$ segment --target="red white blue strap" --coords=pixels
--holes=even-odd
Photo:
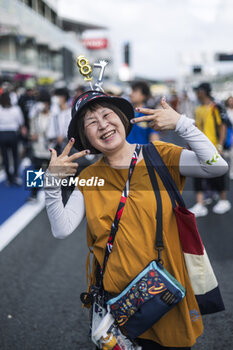
[[[115,217],[114,221],[112,225],[110,234],[108,240],[105,252],[105,254],[102,271],[101,272],[101,276],[103,279],[103,276],[105,269],[107,261],[112,250],[113,245],[118,228],[119,222],[121,218],[126,201],[127,198],[129,194],[130,186],[130,181],[136,164],[140,153],[141,147],[141,145],[137,144],[134,151],[130,165],[129,170],[128,178],[124,187],[120,201]]]

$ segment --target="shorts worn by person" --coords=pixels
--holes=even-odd
[[[209,177],[222,175],[227,169],[227,164],[219,154],[217,163],[209,166],[208,161],[216,153],[216,149],[206,136],[195,127],[192,120],[180,115],[169,106],[163,98],[161,102],[162,108],[157,110],[140,108],[140,112],[145,115],[135,119],[133,109],[129,102],[121,98],[108,96],[97,91],[90,91],[80,96],[74,103],[68,134],[70,141],[60,156],[56,156],[56,151],[52,149],[52,155],[47,175],[49,179],[54,169],[61,170],[65,173],[75,173],[77,169],[77,164],[72,162],[88,152],[104,154],[99,161],[83,170],[78,177],[85,180],[95,177],[104,179],[104,187],[91,187],[84,181],[84,186],[79,184],[72,194],[65,207],[62,205],[60,188],[45,188],[46,206],[54,237],[63,238],[72,233],[86,214],[87,222],[87,238],[88,246],[92,247],[94,255],[93,268],[90,277],[89,286],[95,284],[97,261],[102,267],[108,238],[115,215],[128,175],[128,170],[135,147],[126,141],[126,137],[130,132],[133,122],[149,122],[150,126],[156,130],[173,130],[188,143],[192,151],[186,150],[172,144],[157,141],[153,142],[181,192],[183,188],[185,176]],[[156,236],[155,230],[157,205],[143,156],[141,151],[131,179],[129,195],[123,212],[110,258],[106,267],[103,282],[105,291],[115,295],[119,294],[145,267],[152,260],[156,259],[157,254],[154,248]],[[203,332],[203,326],[199,308],[194,295],[186,269],[175,217],[172,208],[171,202],[160,178],[155,173],[159,184],[163,208],[163,233],[165,248],[162,252],[162,258],[165,267],[182,285],[186,290],[186,297],[165,315],[153,326],[140,336],[142,349],[147,349],[157,343],[157,348],[189,348],[195,344],[196,340]],[[80,152],[69,156],[69,152],[74,144]]]

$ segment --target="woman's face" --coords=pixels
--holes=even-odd
[[[126,135],[124,125],[119,117],[114,111],[109,108],[105,107],[100,107],[93,112],[89,111],[87,112],[84,118],[84,128],[86,136],[93,147],[97,149],[103,153],[110,153],[118,149],[125,141]]]
[[[132,103],[133,104],[135,105],[140,104],[144,104],[146,100],[146,96],[144,95],[140,89],[133,89],[130,95],[130,99]]]

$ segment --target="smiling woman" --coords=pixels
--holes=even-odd
[[[142,117],[134,118],[134,111],[130,103],[125,99],[110,96],[98,91],[89,91],[78,97],[72,108],[72,119],[69,126],[68,134],[70,141],[61,155],[57,156],[56,151],[52,149],[52,156],[46,176],[51,178],[54,167],[76,173],[77,163],[72,162],[89,152],[100,153],[104,155],[97,162],[82,171],[78,178],[87,180],[96,177],[104,179],[104,186],[90,189],[90,187],[77,185],[65,207],[62,202],[60,188],[45,189],[47,210],[53,234],[56,238],[64,238],[73,232],[86,214],[87,224],[87,243],[94,255],[92,271],[89,280],[88,292],[82,300],[90,304],[96,297],[96,290],[101,290],[101,294],[108,298],[122,295],[122,291],[153,261],[164,262],[162,270],[166,270],[174,277],[173,285],[178,281],[186,291],[184,298],[178,304],[176,295],[168,288],[165,293],[159,294],[158,279],[151,281],[149,290],[155,291],[161,306],[174,304],[172,309],[156,322],[151,322],[150,315],[157,313],[157,308],[147,309],[146,315],[141,312],[141,306],[136,311],[132,308],[133,298],[138,298],[133,305],[141,305],[141,298],[135,289],[124,302],[124,306],[132,317],[143,314],[144,319],[139,328],[134,327],[134,344],[126,349],[136,349],[136,342],[143,350],[166,349],[189,349],[203,332],[203,326],[199,308],[188,275],[180,242],[178,229],[170,198],[160,178],[158,178],[158,193],[154,192],[150,179],[151,171],[146,164],[143,156],[147,157],[146,148],[141,145],[129,144],[125,139],[130,132],[133,124],[141,121],[149,123],[154,130],[173,130],[182,137],[192,150],[185,150],[175,145],[157,141],[150,146],[156,148],[178,189],[183,191],[185,176],[212,177],[221,175],[227,171],[227,164],[219,154],[216,162],[210,166],[207,162],[217,151],[213,144],[196,128],[191,119],[177,113],[166,103],[165,99],[161,99],[161,109],[141,109]],[[164,249],[158,253],[154,246],[162,233]],[[70,156],[69,152],[73,146],[80,151]],[[147,289],[143,290],[142,300],[148,297]],[[110,326],[101,333],[105,338]],[[158,177],[157,167],[154,171],[154,177]],[[100,298],[106,307],[106,299]],[[164,292],[164,285],[160,284],[161,290]],[[97,309],[93,307],[94,315]],[[113,309],[110,315],[114,315]],[[99,340],[95,340],[97,345]]]
[[[100,102],[94,101],[91,103],[80,112],[80,116],[77,121],[77,128],[80,139],[85,148],[90,149],[92,153],[99,153],[103,151],[102,147],[106,146],[108,142],[112,140],[114,136],[121,136],[122,140],[125,140],[130,124],[128,118],[122,112],[118,107],[104,101]],[[97,148],[94,146],[97,141]],[[97,149],[99,144],[100,149]]]

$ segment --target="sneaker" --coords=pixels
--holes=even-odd
[[[208,213],[208,209],[203,205],[199,203],[196,203],[193,207],[188,210],[190,211],[194,214],[195,214],[196,217],[202,217],[207,215]]]
[[[219,200],[215,206],[213,208],[213,212],[217,214],[223,214],[227,212],[231,209],[231,203],[227,200]]]

